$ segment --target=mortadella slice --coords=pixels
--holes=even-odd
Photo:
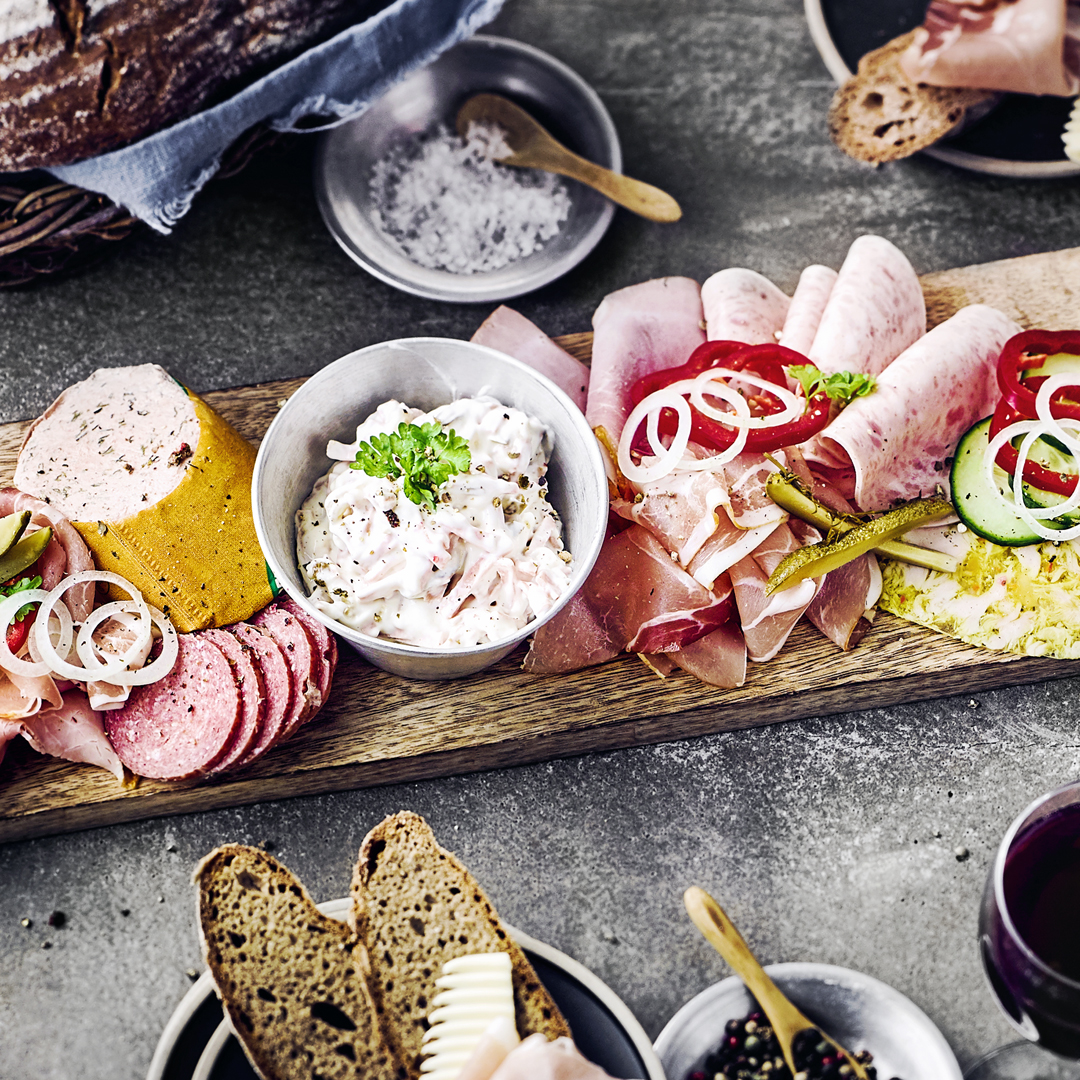
[[[630,392],[635,382],[644,375],[684,364],[692,352],[705,341],[701,292],[697,282],[685,277],[668,277],[633,285],[610,294],[601,302],[593,316],[594,337],[590,380],[586,408],[586,418],[608,449],[616,447],[624,424],[632,409]]]
[[[766,277],[750,269],[731,267],[713,274],[702,286],[701,293],[708,340],[731,340],[753,345],[762,344],[775,344],[788,312],[790,299]]]
[[[499,350],[532,367],[555,383],[584,411],[590,375],[589,368],[559,346],[535,324],[512,308],[502,305],[488,316],[471,338],[472,342]]]
[[[833,288],[838,277],[837,272],[829,267],[816,264],[805,268],[802,272],[781,330],[778,344],[804,355],[809,353]]]
[[[855,474],[854,499],[863,512],[885,510],[894,502],[931,494],[939,487],[947,488],[949,475],[947,459],[962,434],[977,420],[993,412],[1000,393],[996,380],[996,362],[1005,342],[1022,329],[1012,319],[986,304],[966,306],[913,345],[879,376],[876,391],[853,402],[820,435],[821,447],[835,458],[849,460]]]
[[[830,295],[808,355],[812,362],[823,372],[830,373],[845,371],[877,374],[925,333],[926,316],[924,299],[918,278],[908,259],[889,241],[879,236],[863,235],[851,245]]]

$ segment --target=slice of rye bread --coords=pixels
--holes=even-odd
[[[347,925],[320,913],[299,881],[282,865],[261,850],[230,844],[210,852],[193,875],[198,889],[199,926],[205,958],[232,1026],[257,1072],[266,1080],[403,1080],[408,1075],[382,1039],[366,980],[367,964],[363,948]]]
[[[362,845],[352,884],[354,926],[367,949],[371,967],[369,983],[385,1036],[399,1058],[408,1065],[411,1077],[418,1077],[422,1038],[428,1026],[427,1016],[443,962],[469,953],[503,951],[511,955],[517,1029],[522,1038],[538,1031],[553,1039],[570,1033],[569,1027],[519,946],[511,938],[492,905],[468,870],[449,852],[440,847],[425,820],[415,813],[401,812],[388,817],[368,833]]]
[[[911,81],[902,71],[899,61],[915,36],[912,30],[867,54],[859,62],[857,73],[838,89],[832,100],[828,115],[828,129],[833,142],[848,155],[856,159],[877,164],[908,157],[934,143],[952,131],[972,107],[994,100],[997,96],[992,91],[932,86]]]

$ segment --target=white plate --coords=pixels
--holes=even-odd
[[[612,990],[584,966],[563,953],[508,926],[514,939],[529,955],[543,981],[546,964],[549,978],[546,984],[570,1021],[575,1012],[590,1022],[575,1034],[582,1052],[603,1066],[605,1053],[613,1054],[616,1061],[636,1057],[644,1067],[645,1075],[641,1080],[666,1080],[663,1068],[646,1034],[630,1010]],[[215,992],[210,973],[206,970],[185,995],[163,1031],[149,1068],[146,1080],[209,1080],[220,1058],[230,1047],[233,1037],[227,1021],[221,1021],[209,1030],[195,1030],[197,1013],[208,1004]],[[344,920],[351,902],[347,897],[317,905],[324,914]],[[201,1040],[201,1054],[189,1074],[174,1058],[181,1053],[194,1060],[192,1040]]]
[[[880,1080],[898,1077],[907,1080],[962,1080],[961,1069],[949,1046],[932,1021],[906,997],[884,983],[863,974],[835,966],[811,963],[783,963],[767,966],[766,971],[799,1009],[849,1050],[870,1049]],[[653,1045],[670,1080],[686,1080],[688,1072],[702,1068],[706,1056],[719,1046],[727,1020],[744,1018],[754,1009],[754,1001],[740,979],[733,976],[707,988],[683,1006],[667,1024]]]

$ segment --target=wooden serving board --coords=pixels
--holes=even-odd
[[[372,668],[344,647],[332,695],[316,722],[245,771],[201,784],[145,781],[126,791],[104,770],[38,757],[20,739],[12,742],[0,770],[0,842],[151,817],[239,805],[264,800],[435,777],[755,726],[775,722],[1069,676],[1080,671],[1074,662],[1020,657],[973,648],[882,613],[857,650],[844,654],[807,623],[800,623],[777,659],[750,666],[745,686],[732,691],[706,686],[681,670],[661,680],[632,655],[570,675],[536,676],[520,671],[523,648],[487,671],[464,680],[433,683],[407,681]],[[1060,330],[1080,326],[1080,248],[931,274],[923,278],[930,323],[934,325],[968,302],[990,302],[1026,325]],[[296,379],[209,393],[204,398],[257,443],[280,405],[304,380]],[[11,477],[26,422],[0,426],[0,476]],[[589,359],[591,334],[575,334],[559,340],[577,356]]]

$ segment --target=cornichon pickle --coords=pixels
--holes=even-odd
[[[805,491],[794,474],[784,470],[769,476],[766,486],[767,492],[776,504],[793,515],[830,533],[841,535],[851,531],[864,519],[857,516],[838,513],[825,506]],[[953,573],[957,567],[957,559],[951,555],[896,540],[885,540],[872,549],[875,553],[895,560],[945,573]]]
[[[26,510],[8,515],[0,519],[0,555],[5,554],[21,537],[31,518],[31,511]]]
[[[30,567],[37,561],[52,537],[52,527],[45,527],[19,540],[0,556],[0,583],[6,582]]]
[[[831,571],[895,538],[905,532],[952,513],[953,507],[949,501],[939,496],[907,503],[879,517],[856,524],[833,541],[802,547],[786,556],[771,575],[766,585],[766,595],[788,588],[807,578],[818,577]]]

